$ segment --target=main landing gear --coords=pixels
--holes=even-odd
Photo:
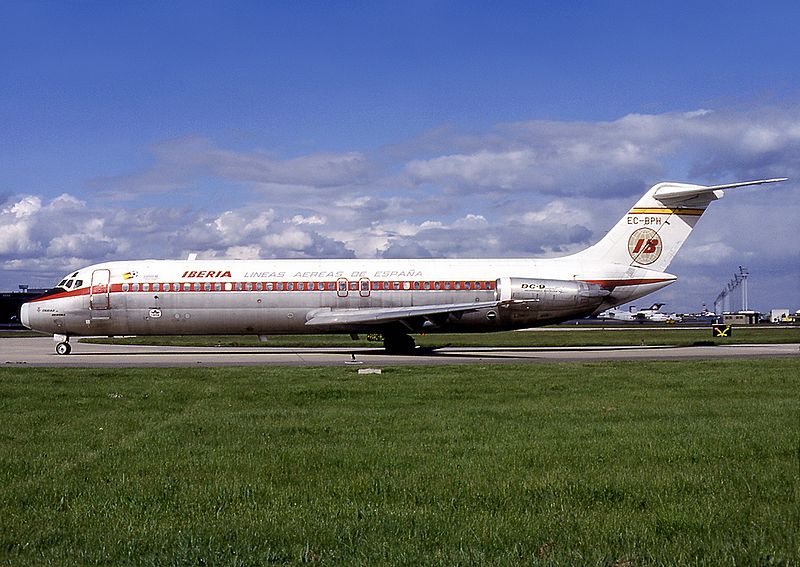
[[[415,340],[411,336],[404,334],[394,334],[392,335],[384,335],[384,348],[387,354],[413,354],[416,348]]]
[[[54,335],[54,339],[57,343],[55,347],[55,350],[58,355],[66,355],[70,354],[71,350],[71,346],[69,342],[69,337],[64,335]]]

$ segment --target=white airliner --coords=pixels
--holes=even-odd
[[[646,309],[636,309],[635,305],[627,309],[610,309],[602,312],[597,315],[597,319],[606,320],[644,322],[665,322],[671,320],[676,321],[678,316],[660,312],[660,308],[666,304],[662,303],[655,303]]]
[[[104,262],[69,273],[52,291],[22,306],[21,321],[28,328],[54,334],[57,354],[69,354],[71,336],[229,334],[382,333],[387,352],[406,352],[414,349],[413,332],[487,332],[542,326],[597,313],[659,290],[677,279],[665,270],[709,204],[723,196],[723,190],[786,180],[779,178],[710,186],[665,182],[653,186],[598,243],[576,254],[554,259],[262,260],[149,260]]]

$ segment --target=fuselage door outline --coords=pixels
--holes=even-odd
[[[349,287],[347,278],[339,278],[336,284],[337,296],[343,298],[348,296]]]
[[[109,285],[110,281],[110,270],[106,269],[97,269],[92,272],[90,287],[90,291],[89,306],[91,310],[106,310],[110,309]]]

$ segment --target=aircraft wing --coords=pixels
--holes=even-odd
[[[456,315],[472,311],[496,307],[501,303],[497,301],[425,305],[406,307],[343,309],[324,309],[311,313],[305,324],[309,326],[367,324],[373,324],[377,325],[398,322],[414,318],[425,318],[439,315],[452,314]]]

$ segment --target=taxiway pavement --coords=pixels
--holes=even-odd
[[[182,347],[91,344],[72,341],[72,353],[68,355],[55,355],[53,339],[46,337],[10,337],[0,339],[0,362],[4,367],[23,366],[46,367],[201,367],[240,366],[381,366],[494,363],[513,362],[537,363],[567,361],[656,360],[676,360],[741,358],[800,357],[800,344],[768,344],[678,347],[669,346],[589,347],[448,347],[406,355],[388,355],[380,348],[296,348],[274,347]]]

